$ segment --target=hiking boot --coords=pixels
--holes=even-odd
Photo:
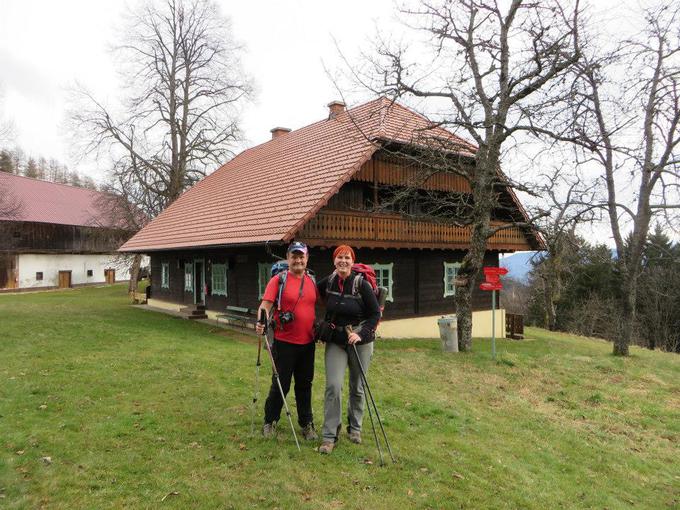
[[[264,438],[269,439],[274,437],[276,433],[276,425],[275,421],[270,423],[265,423],[263,427],[262,432]]]
[[[360,431],[350,431],[349,434],[349,441],[355,444],[361,444],[362,442],[361,435]]]
[[[333,451],[335,444],[333,441],[328,440],[324,440],[318,449],[318,452],[322,454],[329,454]]]
[[[302,437],[306,440],[310,441],[314,440],[318,440],[318,435],[315,430],[314,425],[313,423],[309,423],[304,427],[302,429]]]

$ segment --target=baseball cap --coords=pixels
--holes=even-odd
[[[308,254],[308,249],[306,245],[304,243],[300,242],[294,242],[289,245],[287,252],[288,253],[296,251],[302,252],[304,254]]]

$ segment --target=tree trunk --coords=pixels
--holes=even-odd
[[[130,271],[130,277],[128,291],[130,295],[137,291],[137,285],[140,269],[141,264],[142,256],[141,254],[135,254],[133,260],[132,265]]]
[[[489,214],[485,211],[479,211],[475,216],[475,220],[472,226],[470,248],[463,260],[459,273],[467,280],[465,285],[457,288],[455,299],[458,324],[459,346],[460,351],[470,351],[472,347],[472,318],[471,297],[479,272],[482,267],[488,236]]]
[[[467,352],[471,351],[472,345],[471,339],[472,337],[472,321],[471,298],[471,288],[472,284],[469,280],[465,286],[458,287],[455,298],[458,334],[458,346],[460,351]]]
[[[636,312],[637,278],[629,273],[624,273],[623,296],[623,305],[622,303],[623,318],[622,331],[614,340],[613,354],[617,356],[629,356],[629,347],[633,339],[637,319]]]
[[[548,274],[543,277],[544,289],[545,325],[544,323],[545,328],[551,331],[556,331],[556,311],[555,294],[554,290],[555,286],[552,280],[555,275],[550,273],[551,269],[549,268]]]

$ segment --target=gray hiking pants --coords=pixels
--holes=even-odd
[[[361,431],[363,413],[364,409],[364,391],[359,364],[358,364],[353,346],[341,346],[330,342],[325,344],[325,361],[326,383],[324,409],[324,422],[322,434],[324,440],[337,440],[337,434],[342,422],[342,388],[346,369],[349,365],[349,395],[347,412],[350,431]],[[373,342],[356,346],[363,368],[367,375],[373,352]]]

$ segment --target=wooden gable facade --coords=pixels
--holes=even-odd
[[[426,221],[421,219],[409,219],[398,213],[376,213],[370,212],[380,205],[380,192],[385,187],[403,186],[415,178],[418,171],[407,161],[385,151],[378,151],[361,168],[317,214],[309,220],[297,235],[298,239],[312,245],[333,246],[349,241],[356,247],[391,248],[467,249],[470,236],[470,228],[443,222]],[[526,228],[510,226],[492,235],[488,242],[488,249],[499,251],[518,251],[538,249],[541,241]],[[452,173],[432,175],[424,184],[423,189],[445,192],[470,193],[469,184],[463,177]],[[512,222],[512,218],[497,217],[493,222],[494,226]],[[418,204],[414,201],[411,205],[416,217]]]

